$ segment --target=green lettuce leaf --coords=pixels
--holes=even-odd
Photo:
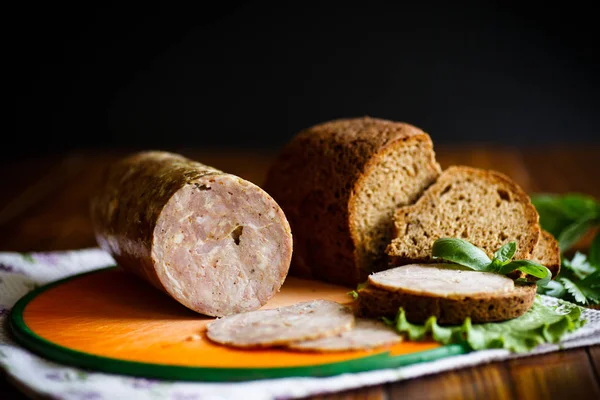
[[[566,333],[574,331],[584,325],[585,321],[581,319],[581,308],[576,305],[559,300],[559,306],[551,307],[543,305],[538,295],[531,309],[520,317],[502,322],[479,324],[472,324],[468,317],[461,326],[441,326],[437,324],[435,317],[431,317],[423,324],[414,324],[407,321],[405,311],[400,308],[395,320],[383,319],[386,323],[394,327],[400,333],[407,335],[410,340],[418,341],[430,338],[443,344],[458,343],[466,343],[474,350],[497,348],[504,348],[514,352],[526,352],[543,343],[557,343]]]

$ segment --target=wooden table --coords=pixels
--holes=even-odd
[[[86,150],[3,162],[0,174],[2,185],[0,196],[0,251],[44,251],[82,248],[96,246],[88,216],[88,199],[104,166],[128,152],[101,150],[96,151]],[[366,399],[405,398],[463,399],[468,398],[502,399],[521,398],[565,399],[600,398],[600,345],[527,358],[489,364],[407,381],[372,387],[326,396],[330,398]],[[499,170],[510,176],[529,192],[558,192],[579,191],[600,198],[600,147],[515,149],[490,147],[443,147],[437,146],[438,159],[444,168],[455,163]],[[260,184],[274,155],[270,152],[250,151],[198,151],[190,149],[173,149],[178,152]],[[0,382],[1,398],[24,398],[4,377]]]

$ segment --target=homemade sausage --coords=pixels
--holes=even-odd
[[[257,186],[238,177],[174,154],[163,152],[143,152],[128,157],[111,166],[107,172],[97,194],[91,200],[91,215],[98,244],[112,255],[121,267],[140,276],[190,309],[209,316],[223,316],[260,308],[279,290],[288,272],[292,253],[292,239],[289,225],[283,212],[271,196]]]
[[[207,327],[207,337],[214,342],[231,346],[245,348],[280,346],[300,341],[321,338],[338,334],[351,329],[354,325],[355,319],[351,309],[335,302],[321,299],[278,308],[243,313],[212,321]]]

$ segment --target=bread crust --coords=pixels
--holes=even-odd
[[[532,253],[531,259],[547,267],[551,272],[554,280],[560,271],[560,266],[561,262],[559,244],[552,234],[542,229],[539,240]]]
[[[355,286],[366,275],[357,268],[356,251],[358,236],[353,224],[356,206],[355,194],[360,191],[363,180],[379,161],[385,151],[417,142],[424,142],[433,148],[429,135],[412,125],[368,117],[336,120],[317,125],[302,131],[285,147],[269,170],[264,188],[277,202],[285,212],[294,236],[294,252],[290,273],[299,276],[327,281],[348,286]],[[437,175],[439,168],[432,151],[431,163],[423,168],[430,168]]]
[[[540,236],[539,216],[528,195],[513,181],[504,174],[490,170],[486,170],[465,166],[451,166],[442,173],[437,181],[427,189],[415,204],[399,208],[394,217],[394,239],[387,248],[386,252],[394,265],[403,265],[409,263],[415,263],[432,262],[430,251],[425,251],[426,256],[409,258],[401,256],[394,242],[407,239],[404,234],[407,224],[415,222],[406,219],[422,213],[425,206],[436,201],[445,186],[451,182],[454,175],[459,174],[470,175],[491,183],[499,183],[507,187],[514,198],[524,206],[523,216],[527,222],[529,229],[525,232],[523,240],[517,240],[517,251],[514,258],[521,259],[530,259],[533,251],[539,240]],[[439,237],[429,237],[429,242],[425,246],[430,250],[433,243]],[[491,257],[496,249],[488,249],[487,253]],[[509,237],[505,241],[516,240]]]
[[[446,297],[409,293],[402,290],[392,291],[380,289],[369,285],[359,290],[359,314],[364,317],[375,318],[385,316],[389,318],[395,317],[400,306],[405,310],[408,321],[415,323],[424,323],[430,316],[435,316],[439,324],[457,325],[463,323],[468,316],[473,323],[481,323],[507,320],[521,316],[532,307],[536,293],[536,284],[515,284],[515,289],[509,292],[486,295],[454,295]]]

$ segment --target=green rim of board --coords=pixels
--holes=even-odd
[[[24,310],[31,301],[39,295],[49,289],[85,275],[96,273],[116,267],[110,267],[68,277],[40,287],[27,294],[16,303],[9,315],[9,327],[17,342],[36,353],[51,360],[70,365],[98,371],[141,377],[172,380],[219,382],[296,377],[323,377],[349,373],[363,372],[380,369],[395,368],[467,353],[469,349],[465,345],[459,344],[447,345],[431,350],[397,356],[391,356],[386,352],[351,360],[312,366],[257,368],[235,368],[195,367],[127,361],[74,350],[56,344],[38,335],[29,328],[23,318]]]

